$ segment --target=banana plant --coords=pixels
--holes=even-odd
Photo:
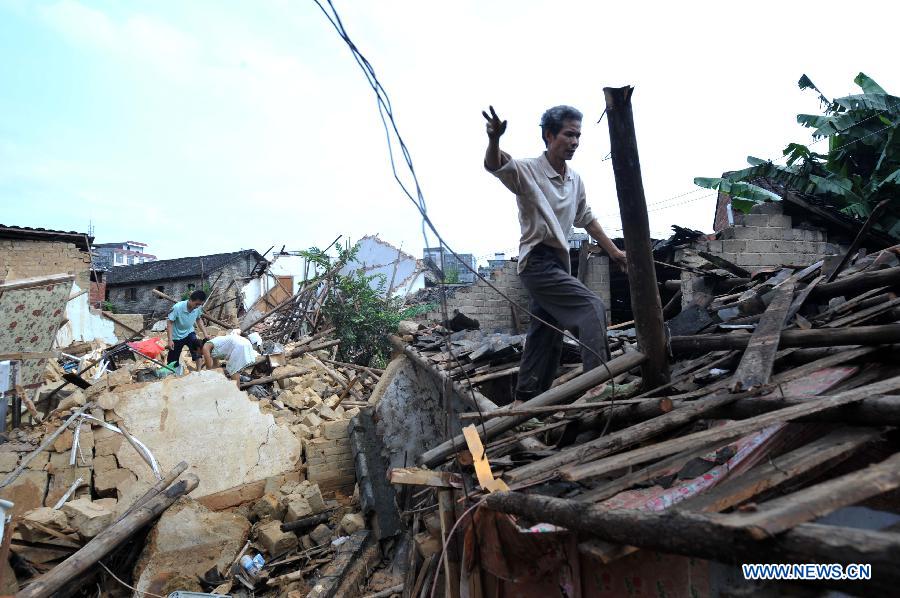
[[[793,191],[815,196],[827,205],[849,216],[864,220],[881,200],[890,199],[888,210],[875,227],[900,240],[900,135],[896,135],[900,120],[900,98],[890,94],[864,73],[859,73],[854,81],[862,93],[829,100],[805,74],[798,81],[800,89],[811,89],[818,93],[824,114],[801,114],[797,116],[798,123],[812,129],[813,142],[808,145],[791,143],[783,151],[784,165],[748,156],[749,167],[714,178],[694,178],[695,185],[729,194],[735,209],[746,212],[755,204],[764,201],[780,201],[780,196],[754,183],[762,178]],[[827,138],[827,152],[816,152],[811,148]]]

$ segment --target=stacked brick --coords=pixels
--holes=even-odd
[[[754,206],[749,214],[739,216],[736,224],[721,231],[718,239],[698,242],[693,245],[693,249],[712,253],[751,271],[766,267],[775,267],[787,264],[806,266],[838,251],[837,247],[827,242],[825,233],[821,230],[806,228],[793,228],[791,217],[783,214],[779,203],[766,203]]]
[[[340,490],[346,493],[352,493],[356,480],[356,475],[349,435],[349,420],[323,422],[320,428],[320,437],[304,440],[304,455],[307,466],[306,476],[309,481],[317,484],[326,491]]]
[[[44,241],[0,239],[0,279],[20,279],[64,273],[76,275],[76,282],[81,289],[88,289],[90,278],[90,257],[88,253],[81,250],[73,244],[57,241]]]
[[[448,311],[451,318],[455,309],[472,318],[478,320],[483,331],[509,331],[514,325],[509,303],[498,293],[479,278],[473,285],[456,288],[452,296],[448,297]],[[528,305],[529,295],[522,285],[516,271],[518,263],[510,261],[492,271],[490,277],[490,282],[517,303]],[[443,321],[443,313],[438,310],[424,315],[421,319],[429,321]],[[529,319],[526,314],[519,312],[517,316],[521,325],[527,324]]]

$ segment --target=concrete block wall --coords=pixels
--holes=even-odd
[[[482,330],[510,332],[514,326],[510,305],[502,296],[479,278],[473,285],[456,288],[452,297],[448,297],[448,312],[451,318],[454,310],[458,310],[471,318],[478,320]],[[529,306],[529,296],[527,291],[522,285],[517,273],[517,262],[510,261],[491,271],[490,282],[517,303],[525,306]],[[426,314],[423,319],[434,321],[443,321],[443,315],[440,308]],[[518,318],[523,331],[530,320],[526,313],[519,312]]]
[[[73,244],[57,241],[43,241],[8,239],[1,239],[0,244],[0,279],[9,280],[42,276],[62,273],[75,274],[75,281],[81,289],[89,289],[91,260],[90,255]]]
[[[719,256],[751,271],[786,264],[807,266],[827,256],[838,253],[841,248],[828,242],[825,231],[817,229],[792,228],[792,217],[783,214],[781,204],[776,202],[755,205],[750,213],[738,218],[736,224],[721,231],[716,240],[695,242],[692,249],[705,251]]]
[[[695,251],[704,251],[719,256],[753,273],[760,270],[785,265],[808,266],[828,256],[842,253],[846,248],[828,241],[825,230],[809,228],[794,228],[791,217],[783,214],[781,203],[769,202],[754,206],[749,214],[735,214],[735,225],[722,229],[715,240],[704,240],[693,243],[689,249],[677,251],[676,262],[697,268],[708,262],[696,255]],[[681,272],[682,305],[688,305],[696,292],[707,293],[711,292],[703,278],[688,272]]]
[[[308,480],[319,485],[321,489],[327,491],[349,488],[351,492],[356,480],[355,466],[349,436],[349,419],[323,423],[322,428],[322,437],[304,441],[304,455],[307,466],[306,475]]]
[[[611,322],[611,291],[609,258],[605,255],[594,254],[590,254],[584,266],[586,271],[578,274],[586,286],[601,298],[606,308],[606,313],[607,323]]]

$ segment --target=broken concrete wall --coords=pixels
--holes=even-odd
[[[89,294],[83,294],[66,303],[66,317],[68,321],[57,331],[56,346],[64,348],[76,342],[91,342],[95,340],[100,340],[110,345],[115,344],[117,340],[114,323],[91,308],[89,302]],[[71,295],[75,295],[82,290],[77,283],[72,286]]]
[[[390,363],[373,393],[372,402],[377,401],[376,409],[377,431],[384,443],[385,455],[391,467],[404,467],[413,465],[419,455],[436,445],[446,436],[446,410],[443,405],[440,387],[431,376],[416,366],[405,357],[398,357]]]
[[[400,249],[381,239],[376,236],[365,236],[358,241],[359,246],[355,259],[349,262],[341,269],[340,274],[345,276],[360,270],[364,275],[377,277],[369,284],[376,291],[383,278],[385,294],[389,289],[393,295],[403,297],[424,287],[424,269],[415,257],[404,252]]]
[[[271,414],[261,412],[259,404],[238,389],[235,383],[216,371],[203,371],[176,378],[169,378],[137,388],[114,392],[104,398],[104,406],[123,419],[129,431],[149,447],[158,460],[163,471],[167,471],[184,459],[190,464],[188,471],[199,476],[200,484],[191,496],[197,498],[295,469],[302,455],[301,441],[283,424],[278,424]],[[128,468],[140,479],[151,484],[154,480],[150,468],[128,443],[122,443],[115,453],[120,467]]]
[[[149,592],[163,596],[175,591],[204,591],[198,580],[213,567],[222,573],[231,564],[249,536],[250,524],[243,516],[227,512],[213,512],[189,498],[182,498],[164,513],[151,531],[135,570],[135,585],[138,592]]]

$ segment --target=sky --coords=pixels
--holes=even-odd
[[[276,246],[294,250],[375,234],[420,258],[424,244],[420,216],[394,180],[374,96],[351,54],[312,0],[160,0],[156,1],[0,0],[0,224],[93,232],[97,243],[136,240],[161,259]],[[819,113],[817,97],[795,85],[805,72],[828,97],[857,93],[852,80],[860,70],[897,95],[900,81],[893,40],[900,9],[890,3],[784,2],[605,3],[523,0],[438,3],[409,0],[333,0],[351,38],[372,65],[391,98],[397,123],[410,151],[432,220],[451,248],[485,259],[497,252],[515,253],[519,231],[514,197],[482,167],[486,139],[481,111],[491,104],[509,124],[500,146],[516,157],[536,157],[543,149],[538,123],[543,110],[557,104],[573,104],[585,113],[581,145],[571,165],[583,177],[592,209],[612,237],[621,235],[608,135],[602,87],[634,85],[633,108],[652,235],[666,238],[673,223],[711,233],[715,196],[692,185],[693,178],[745,167],[747,155],[775,159],[788,142],[810,142],[809,130],[796,124],[796,113]]]

